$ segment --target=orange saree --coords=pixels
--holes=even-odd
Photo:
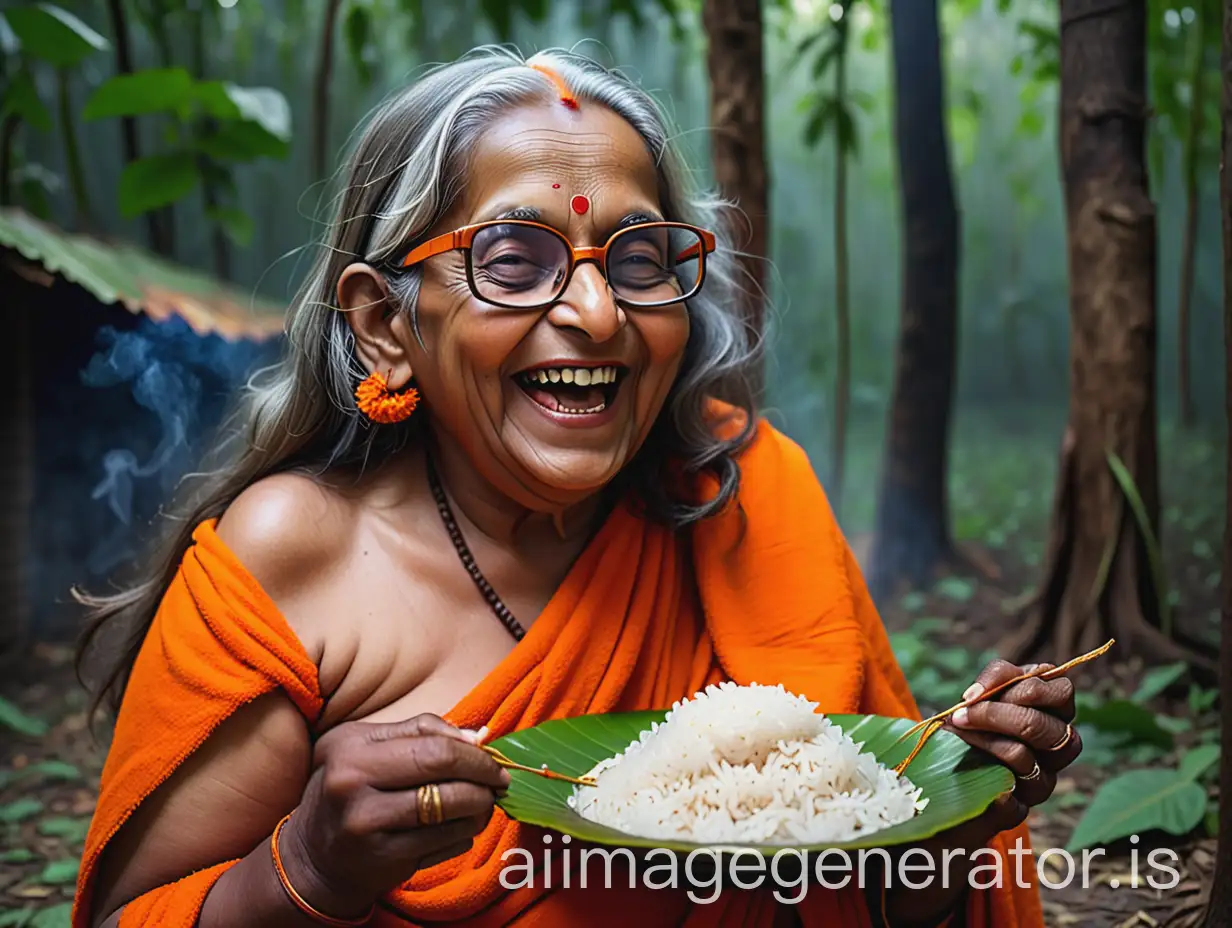
[[[562,716],[664,707],[716,680],[781,684],[833,713],[863,712],[918,718],[919,714],[851,553],[803,451],[764,422],[741,456],[740,504],[686,532],[673,534],[619,507],[596,535],[525,638],[446,718],[462,728],[489,727],[495,737]],[[87,928],[98,858],[109,840],[138,805],[239,706],[280,686],[311,722],[323,706],[316,669],[278,610],[206,522],[199,527],[136,663],[103,775],[100,799],[83,854],[73,918],[73,928]],[[691,902],[683,890],[628,888],[628,878],[615,878],[616,887],[563,888],[555,873],[551,885],[505,889],[499,878],[511,849],[526,848],[541,862],[544,833],[509,820],[498,810],[469,853],[422,872],[383,899],[371,923],[378,928],[445,923],[471,926],[672,925],[774,925],[783,912],[769,890],[725,890],[713,903]],[[965,923],[972,928],[1043,928],[1033,866],[1024,867],[1031,888],[1017,888],[1009,847],[1028,834],[1022,827],[992,842],[1006,876],[999,888],[970,891]],[[144,894],[124,909],[121,928],[192,928],[206,893],[232,861],[219,864]],[[831,891],[814,884],[795,909],[806,927],[879,925],[856,886]]]

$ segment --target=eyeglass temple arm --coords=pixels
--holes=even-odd
[[[467,229],[461,229],[434,238],[420,245],[407,254],[401,263],[402,268],[408,267],[433,257],[468,245],[467,236]]]

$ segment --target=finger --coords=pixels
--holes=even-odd
[[[1069,678],[1059,677],[1053,680],[1045,680],[1037,677],[1022,681],[1004,690],[997,698],[997,702],[1010,703],[1036,708],[1054,715],[1068,722],[1074,718],[1075,712],[1074,700],[1075,690],[1073,682]]]
[[[495,790],[508,788],[511,781],[510,775],[482,750],[457,738],[429,735],[372,742],[356,747],[348,763],[364,771],[369,785],[377,789],[401,790],[430,783],[438,783],[448,780],[466,780]]]
[[[1004,736],[1024,742],[1032,748],[1039,751],[1049,750],[1065,736],[1066,723],[1056,717],[1040,710],[1017,704],[997,702],[984,702],[957,711],[951,718],[954,727],[960,730],[982,731]]]
[[[1037,762],[1034,752],[1021,741],[1014,739],[990,734],[986,732],[957,729],[953,732],[970,745],[992,756],[1007,767],[1018,777],[1025,777],[1031,774]]]
[[[1037,754],[1037,759],[1041,766],[1054,773],[1064,769],[1074,763],[1081,754],[1083,747],[1080,735],[1077,728],[1071,725],[1068,730],[1068,740],[1060,748],[1051,748]]]
[[[353,834],[365,834],[431,828],[424,822],[431,822],[436,813],[435,808],[420,810],[418,790],[411,789],[403,791],[373,791],[347,809],[344,827]],[[439,784],[441,822],[483,818],[480,830],[490,817],[495,801],[495,795],[490,789],[463,781],[452,781]]]
[[[1006,661],[998,659],[991,662],[981,671],[976,680],[963,694],[964,701],[976,698],[983,693],[1022,674],[1022,669]]]
[[[314,749],[314,760],[321,765],[334,753],[351,751],[357,744],[374,743],[425,736],[435,736],[458,739],[467,743],[476,743],[473,735],[446,722],[438,716],[427,713],[393,723],[375,723],[355,722],[335,727],[318,739]]]
[[[966,732],[959,730],[957,734],[974,747],[991,755],[1004,764],[1014,773],[1016,780],[1014,797],[1027,807],[1038,805],[1050,797],[1055,788],[1056,775],[1037,762],[1035,754],[1020,741],[988,735],[982,732]]]

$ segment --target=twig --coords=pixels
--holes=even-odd
[[[1051,668],[1040,668],[1015,677],[985,691],[970,700],[965,700],[938,714],[922,721],[913,726],[901,735],[893,744],[897,745],[917,732],[923,731],[922,736],[906,759],[894,768],[899,777],[919,753],[929,738],[944,725],[944,721],[960,709],[968,708],[988,699],[1010,687],[1026,680],[1034,678],[1050,680],[1063,675],[1073,668],[1102,656],[1112,647],[1116,639],[1111,639],[1101,647],[1073,659],[1059,666]]]
[[[545,766],[537,768],[520,764],[510,759],[492,745],[480,745],[481,749],[493,757],[497,764],[508,769],[521,771],[541,776],[547,779],[569,782],[577,785],[591,787],[597,786],[595,778],[588,776],[577,778],[552,771]]]

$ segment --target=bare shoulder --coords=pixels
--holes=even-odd
[[[220,538],[276,602],[295,598],[330,575],[348,556],[357,523],[357,507],[353,502],[326,485],[304,475],[286,473],[268,477],[258,481],[238,496],[219,521],[217,531]]]

